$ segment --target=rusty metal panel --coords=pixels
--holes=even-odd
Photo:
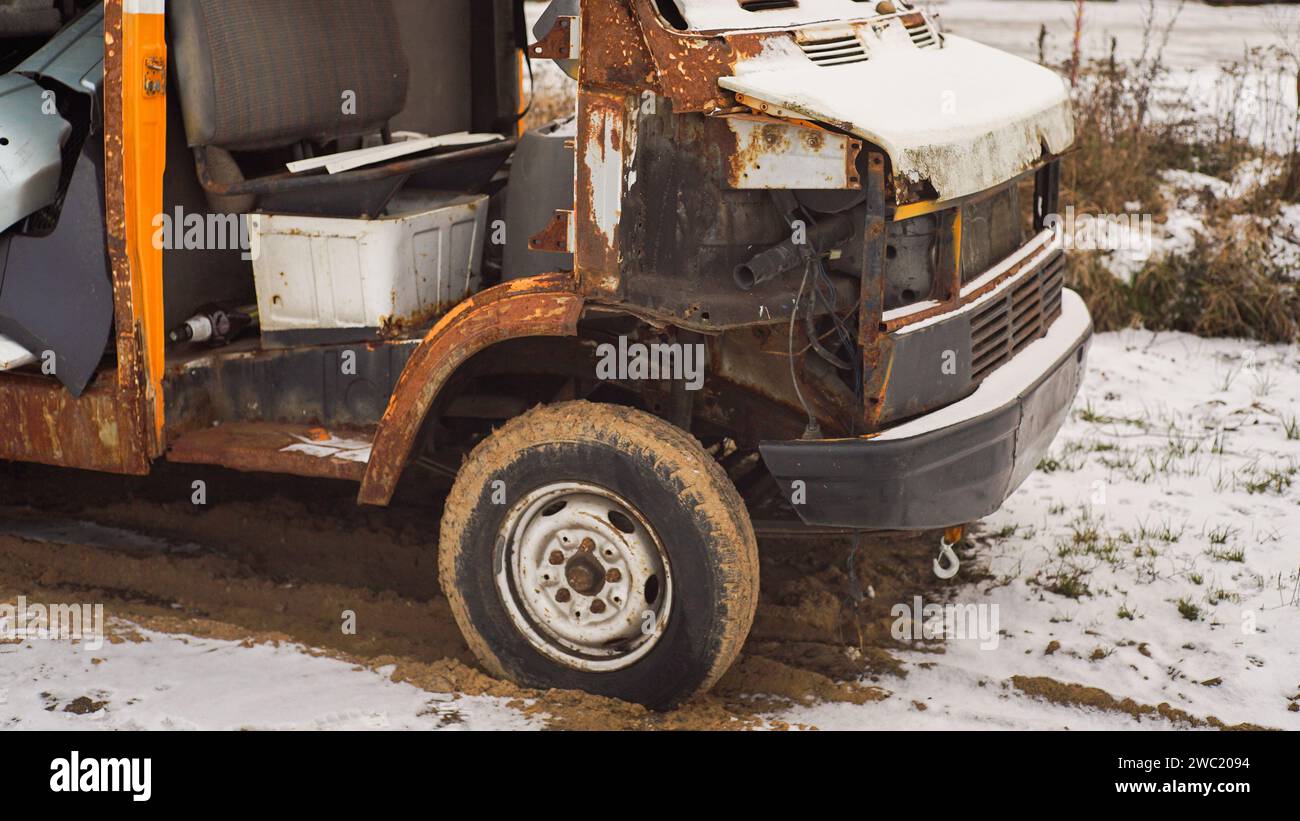
[[[638,22],[626,0],[604,0],[604,2],[590,3],[583,10],[583,25],[581,29],[581,48],[580,81],[584,87],[597,87],[635,91],[660,91],[653,58],[648,50]]]
[[[575,246],[574,223],[574,215],[572,210],[558,210],[554,214],[550,223],[540,232],[529,239],[528,246],[530,250],[555,253],[572,253]]]
[[[863,359],[863,420],[867,434],[879,431],[893,361],[891,337],[884,334],[883,317],[884,295],[884,273],[887,239],[886,231],[885,164],[883,153],[871,152],[867,162],[867,212],[864,236],[864,262],[859,310],[859,338]]]
[[[167,461],[183,464],[215,465],[243,472],[267,472],[305,477],[360,481],[366,470],[365,462],[343,456],[357,453],[357,448],[343,449],[328,447],[329,443],[346,441],[351,446],[370,442],[374,430],[323,429],[268,423],[234,423],[194,431],[186,434],[172,443],[167,452]],[[319,452],[308,452],[314,443]]]
[[[729,116],[722,119],[735,139],[735,150],[728,159],[727,180],[731,187],[739,189],[861,189],[861,184],[856,161],[863,145],[853,138],[833,132],[760,117]]]
[[[728,430],[753,432],[752,441],[788,434],[792,438],[802,437],[807,425],[805,401],[828,436],[850,435],[855,428],[858,402],[850,387],[811,353],[810,345],[802,341],[794,348],[794,365],[792,369],[788,330],[781,326],[761,326],[722,333],[710,342],[710,390],[720,394],[726,403],[762,412],[750,416],[734,413],[724,418]],[[792,370],[796,373],[805,395],[801,401],[794,384]],[[747,394],[753,401],[741,401],[736,393]],[[772,433],[778,425],[782,426],[783,434]]]
[[[160,421],[151,418],[152,403],[148,400],[143,331],[136,317],[137,285],[133,277],[127,243],[126,208],[124,182],[125,169],[124,160],[125,129],[122,103],[123,89],[123,0],[108,0],[105,5],[105,67],[104,90],[106,229],[114,293],[117,363],[115,400],[119,415],[119,456],[123,472],[147,474],[151,460],[162,453],[162,441],[157,429]]]
[[[582,90],[579,95],[578,136],[576,145],[577,167],[574,222],[575,262],[582,279],[584,292],[611,295],[618,291],[620,250],[619,235],[626,191],[636,181],[630,170],[636,150],[636,124],[629,110],[636,111],[638,97],[621,94]]]
[[[122,0],[106,0],[104,27],[104,162],[108,248],[111,264],[118,371],[101,373],[80,400],[73,397],[55,380],[20,374],[0,374],[0,458],[115,473],[147,474],[151,457],[160,452],[162,442],[150,436],[151,422],[145,396],[142,335],[135,317],[132,276],[127,251],[124,190],[124,131],[122,101],[123,65],[122,49],[123,13]]]
[[[23,461],[115,473],[135,472],[124,456],[127,452],[122,414],[115,387],[102,378],[88,389],[80,399],[74,397],[58,382],[49,378],[19,374],[0,374],[0,460]]]
[[[543,39],[530,46],[531,57],[538,59],[567,60],[576,58],[579,48],[579,22],[577,17],[561,16],[556,18],[554,27]]]
[[[465,361],[498,342],[527,337],[576,335],[583,304],[572,274],[550,274],[512,281],[484,291],[461,304],[431,330],[403,372],[375,438],[371,457],[358,498],[362,504],[387,505],[392,497],[428,411],[444,385]]]
[[[783,31],[728,32],[724,37],[674,31],[668,28],[661,22],[652,0],[620,0],[630,3],[635,11],[647,46],[654,60],[661,94],[671,99],[675,112],[713,112],[725,109],[733,105],[730,93],[719,87],[717,78],[732,75],[738,63],[759,56],[771,43],[792,42],[792,35]]]

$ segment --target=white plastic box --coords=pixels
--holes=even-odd
[[[406,191],[394,197],[386,217],[370,220],[263,214],[249,214],[249,231],[263,340],[271,345],[360,340],[384,332],[416,329],[479,290],[489,197],[429,191]]]

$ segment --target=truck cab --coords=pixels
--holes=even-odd
[[[7,40],[0,109],[0,459],[140,475],[160,461],[356,482],[359,504],[389,505],[400,485],[445,510],[436,546],[441,584],[469,644],[488,671],[532,687],[581,689],[666,708],[709,688],[738,655],[753,618],[759,583],[755,521],[856,531],[958,529],[996,510],[1032,471],[1065,419],[1084,370],[1092,323],[1080,297],[1063,287],[1064,255],[1048,219],[1057,209],[1061,159],[1074,141],[1067,87],[1051,70],[943,31],[934,17],[902,0],[555,0],[530,22],[524,3],[510,0],[111,0],[50,5],[45,34]],[[525,128],[539,71],[552,64],[576,81],[576,110],[557,122]]]

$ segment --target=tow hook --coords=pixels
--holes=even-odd
[[[939,555],[933,562],[933,572],[940,579],[947,580],[956,576],[960,569],[960,560],[953,548],[962,541],[964,534],[964,527],[957,527],[946,530],[941,540]]]

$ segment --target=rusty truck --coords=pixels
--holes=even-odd
[[[488,671],[530,687],[578,689],[666,708],[709,688],[736,658],[753,622],[760,584],[755,522],[850,533],[897,530],[946,532],[945,555],[959,529],[995,511],[1032,471],[1065,419],[1084,370],[1092,323],[1081,298],[1065,287],[1062,248],[1049,226],[1074,128],[1066,86],[1052,70],[949,33],[911,0],[555,0],[531,21],[522,0],[29,0],[0,8],[0,460],[142,476],[160,461],[353,482],[360,505],[389,505],[399,485],[443,506],[441,533],[428,533],[442,588],[469,645]],[[541,127],[523,127],[542,67],[574,78],[577,110]]]

